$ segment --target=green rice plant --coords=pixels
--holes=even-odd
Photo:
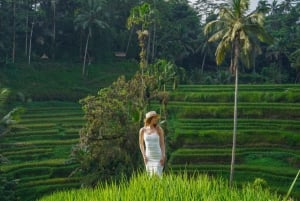
[[[64,178],[50,178],[41,180],[37,180],[29,181],[30,182],[20,184],[20,187],[32,187],[41,185],[50,184],[59,184],[70,183],[77,182],[82,178],[78,178],[72,177],[73,178],[66,177]]]
[[[295,85],[287,84],[281,84],[283,85],[276,84],[266,85],[268,84],[260,85],[254,85],[242,84],[240,85],[239,86],[239,90],[240,92],[247,91],[249,92],[254,91],[260,91],[264,92],[269,91],[279,92],[277,91],[283,92],[297,90],[299,90],[299,86]],[[205,91],[212,92],[210,91],[219,92],[223,92],[228,91],[232,92],[234,89],[234,85],[179,85],[177,89],[178,91],[191,92],[207,92]]]
[[[17,187],[20,187],[20,184],[26,183],[39,180],[45,180],[49,178],[49,175],[45,174],[42,174],[40,173],[35,176],[28,177],[26,176],[16,177],[15,178],[19,180],[18,184],[19,186]]]
[[[34,188],[34,194],[33,191],[33,187],[29,186],[30,187],[19,187],[16,191],[16,193],[21,200],[24,201],[31,201],[36,200],[42,197],[43,196],[47,195],[62,189],[66,190],[69,189],[76,189],[80,187],[80,183],[79,182],[75,182],[76,183],[53,184],[48,184],[36,186]]]
[[[11,162],[13,159],[14,163],[18,162],[22,162],[28,160],[41,160],[50,158],[52,155],[52,153],[50,152],[43,152],[35,154],[20,155],[16,155],[8,157],[7,157]]]
[[[232,102],[234,97],[233,91],[224,92],[212,93],[211,91],[207,92],[193,92],[189,93],[181,91],[177,91],[179,92],[172,92],[170,95],[169,100],[174,101],[194,102]]]
[[[292,183],[286,195],[283,200],[286,201],[287,201],[291,193],[298,178],[300,174],[300,169],[299,169],[297,174],[296,174],[295,178]]]
[[[294,103],[298,102],[299,104],[300,100],[300,92],[299,88],[297,89],[292,89],[287,93],[287,97],[289,102],[296,102]]]
[[[63,125],[66,122],[74,123],[75,124],[79,122],[83,122],[83,118],[81,117],[84,116],[79,114],[75,115],[74,113],[74,116],[57,116],[49,117],[41,118],[43,117],[38,117],[38,119],[36,119],[32,118],[20,121],[20,123],[25,124],[36,123],[34,122],[39,121],[41,123],[49,122],[54,123],[59,123],[63,122]]]
[[[128,181],[124,179],[120,184],[113,183],[111,184],[100,184],[96,189],[87,189],[73,190],[58,192],[40,199],[40,201],[94,201],[98,200],[115,201],[145,201],[143,200],[152,201],[158,200],[163,201],[214,201],[218,200],[227,201],[237,201],[241,200],[246,201],[264,201],[268,200],[277,201],[281,200],[281,197],[275,193],[259,187],[254,189],[252,185],[244,185],[240,190],[236,187],[230,188],[227,181],[221,178],[213,178],[206,175],[200,174],[189,175],[185,173],[176,175],[172,174],[164,175],[162,179],[141,174],[134,176]]]
[[[3,155],[8,156],[13,155],[28,154],[32,154],[44,152],[49,152],[53,150],[49,148],[45,149],[41,148],[35,148],[37,149],[23,150],[16,150],[14,149],[6,152],[2,152]]]
[[[65,165],[61,167],[55,167],[51,168],[51,173],[50,177],[52,178],[59,177],[68,177],[75,169],[79,167],[79,164],[71,164],[69,165]]]
[[[17,169],[13,171],[12,171],[8,174],[11,174],[15,176],[16,178],[25,177],[31,177],[36,176],[40,174],[48,175],[49,176],[51,172],[51,168],[49,167],[39,167],[35,166],[37,167],[28,167],[21,169]]]
[[[23,168],[34,167],[47,166],[51,167],[56,166],[65,165],[66,159],[48,159],[50,160],[38,161],[33,161],[15,164],[9,164],[1,165],[0,167],[0,171],[3,172],[8,172],[19,169]]]

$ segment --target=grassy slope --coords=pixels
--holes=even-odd
[[[155,178],[157,177],[150,178],[145,175],[134,176],[129,182],[125,181],[118,185],[113,184],[100,186],[94,189],[83,189],[54,193],[53,195],[42,198],[41,201],[74,201],[72,200],[83,201],[97,200],[114,201],[118,200],[121,201],[177,201],[241,201],[239,200],[248,201],[265,201],[267,200],[278,201],[282,198],[266,189],[261,188],[259,185],[245,185],[242,189],[232,188],[229,187],[226,181],[210,177],[206,175],[199,175],[191,177],[186,174],[175,175],[169,174],[171,175],[165,175],[163,179]]]
[[[135,73],[138,67],[137,62],[121,61],[120,62],[99,64],[93,64],[88,66],[88,77],[81,77],[81,64],[76,64],[68,63],[64,64],[60,63],[45,63],[47,62],[34,63],[30,66],[26,64],[19,64],[3,67],[0,70],[0,84],[11,89],[23,99],[31,99],[35,101],[46,100],[64,100],[75,101],[89,94],[95,94],[100,88],[108,86],[121,75],[128,77]]]
[[[48,102],[41,104],[29,103],[24,105],[26,112],[22,115],[22,119],[19,125],[24,128],[15,130],[15,133],[8,136],[3,136],[0,143],[1,153],[10,161],[5,164],[1,164],[0,169],[1,173],[6,175],[9,178],[13,178],[19,180],[16,193],[22,200],[34,200],[47,192],[51,192],[62,188],[66,189],[80,186],[79,179],[75,177],[69,178],[69,176],[75,168],[76,169],[77,165],[68,163],[68,159],[71,149],[78,141],[78,132],[83,123],[83,114],[78,103]]]
[[[265,180],[271,188],[280,192],[286,193],[299,168],[300,162],[299,152],[300,142],[299,132],[300,126],[300,85],[241,85],[239,89],[238,122],[237,149],[235,173],[235,179],[238,183],[247,182],[252,182],[257,178],[261,178]],[[173,140],[173,146],[174,152],[172,152],[169,161],[170,168],[174,171],[181,170],[185,170],[193,172],[195,169],[201,172],[223,176],[229,179],[233,123],[233,105],[234,89],[232,85],[220,86],[194,86],[180,86],[178,90],[172,93],[168,108],[171,120],[170,122],[172,134],[168,137]],[[294,189],[294,196],[300,197],[299,192]],[[296,188],[300,186],[299,181]]]
[[[1,139],[0,145],[1,153],[9,158],[10,163],[1,165],[1,171],[10,176],[21,178],[17,193],[30,200],[51,191],[78,186],[78,179],[66,177],[76,166],[64,164],[72,146],[78,142],[78,131],[82,122],[82,111],[77,103],[78,99],[88,94],[95,94],[100,87],[107,86],[121,74],[131,75],[137,68],[127,63],[109,64],[98,66],[90,66],[90,75],[86,78],[81,78],[81,65],[64,66],[59,64],[53,65],[40,63],[30,67],[25,65],[6,68],[0,72],[1,80],[5,85],[25,95],[25,99],[42,100],[52,99],[57,100],[66,99],[74,102],[41,102],[25,103],[27,110],[22,119],[22,125],[27,129],[21,129],[14,135]],[[299,92],[299,87],[294,88],[286,85],[278,85],[250,86],[244,85],[240,91],[240,106],[242,110],[239,122],[239,128],[236,181],[252,181],[258,177],[263,178],[276,189],[282,186],[285,193],[295,173],[296,167],[299,163],[299,141],[297,133],[299,129],[299,97],[293,91]],[[178,91],[172,93],[169,106],[170,110],[171,125],[177,136],[176,149],[170,159],[170,166],[174,170],[186,169],[192,171],[197,170],[208,173],[217,174],[228,177],[230,157],[230,148],[232,128],[232,114],[233,86],[224,85],[220,91],[220,86],[180,86]],[[285,113],[292,116],[284,117],[279,113]],[[279,109],[272,113],[274,107]]]
[[[35,63],[30,66],[23,64],[19,64],[3,67],[0,70],[1,86],[9,87],[13,93],[10,104],[15,105],[21,105],[25,108],[25,112],[19,125],[21,128],[16,130],[12,135],[6,136],[0,138],[0,148],[1,154],[7,158],[9,162],[0,164],[0,172],[1,176],[5,176],[9,179],[15,179],[18,181],[16,194],[22,201],[33,200],[46,193],[52,192],[56,190],[77,187],[79,186],[79,178],[68,178],[69,174],[78,166],[75,164],[70,164],[66,163],[71,151],[72,146],[78,143],[78,134],[83,122],[83,113],[78,102],[79,99],[90,94],[96,94],[100,88],[108,86],[121,75],[128,77],[134,74],[137,68],[137,64],[133,62],[125,62],[119,62],[88,66],[89,74],[86,78],[81,78],[81,64],[65,64]]]

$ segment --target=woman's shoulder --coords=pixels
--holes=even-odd
[[[163,132],[163,128],[159,125],[158,124],[156,128],[159,133],[162,133]]]
[[[141,127],[139,131],[140,134],[143,134],[145,131],[145,127]]]

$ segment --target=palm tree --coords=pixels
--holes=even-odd
[[[266,13],[266,14],[270,12],[271,8],[271,4],[267,2],[269,1],[265,0],[260,0],[258,3],[257,7],[256,9],[261,11],[262,12]]]
[[[103,7],[106,0],[90,0],[84,1],[86,0],[82,1],[87,4],[86,5],[80,12],[76,17],[74,23],[75,21],[75,29],[81,28],[84,30],[88,30],[88,34],[87,35],[85,49],[84,58],[82,70],[82,75],[85,76],[86,74],[86,61],[89,42],[89,40],[92,35],[92,29],[93,25],[95,25],[101,28],[103,28],[107,27],[107,23],[102,19],[104,15],[100,15],[104,12],[104,7]]]
[[[55,49],[56,43],[55,45],[56,41],[56,7],[58,2],[56,1],[58,0],[51,0],[51,5],[53,8],[53,26],[52,41],[52,58],[55,59]]]
[[[270,9],[271,13],[269,14],[273,15],[279,13],[280,9],[279,4],[278,6],[278,1],[277,0],[273,0],[271,4]]]
[[[13,43],[12,52],[12,63],[15,63],[15,59],[16,45],[16,1],[14,0],[12,1],[13,7],[13,41],[12,45]]]
[[[262,12],[256,11],[249,13],[249,0],[231,0],[229,5],[224,7],[220,9],[217,19],[207,23],[204,28],[204,32],[207,36],[210,32],[214,32],[212,36],[207,40],[210,42],[216,41],[220,41],[217,47],[215,54],[216,58],[216,62],[218,65],[222,63],[228,50],[230,50],[231,55],[231,59],[230,70],[235,77],[235,87],[234,110],[233,142],[232,149],[232,154],[230,176],[230,185],[232,185],[233,177],[234,173],[235,155],[236,142],[237,122],[237,107],[238,85],[238,74],[239,58],[243,55],[247,56],[253,47],[256,38],[263,42],[272,42],[271,38],[266,32],[263,27],[264,19],[264,15]]]

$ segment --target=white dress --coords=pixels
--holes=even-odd
[[[146,171],[151,175],[155,174],[161,177],[162,175],[163,167],[160,163],[160,161],[162,157],[162,152],[161,150],[159,138],[160,138],[158,133],[154,132],[149,134],[144,133],[144,140],[146,149],[145,147],[145,153],[147,160],[146,167]]]

